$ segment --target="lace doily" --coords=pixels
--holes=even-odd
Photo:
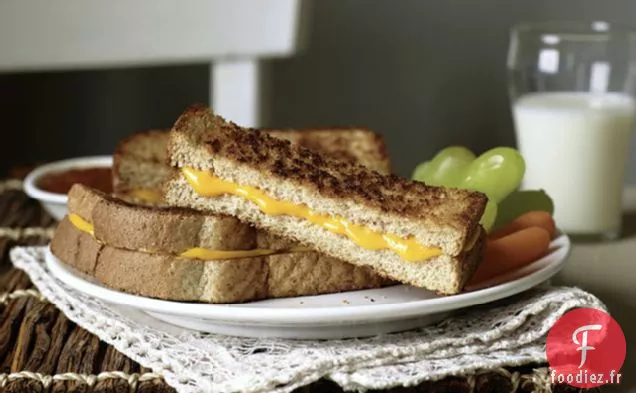
[[[236,338],[189,331],[160,322],[139,311],[126,307],[109,305],[71,289],[52,277],[44,265],[44,247],[18,247],[11,251],[12,264],[26,272],[39,291],[71,320],[137,362],[159,374],[179,392],[288,392],[322,378],[330,378],[346,390],[382,389],[400,386],[409,386],[451,375],[458,376],[485,369],[545,362],[545,338],[549,329],[559,316],[572,308],[591,307],[606,310],[605,306],[595,297],[577,288],[542,286],[506,301],[475,308],[437,324],[413,331],[362,339],[317,341]]]

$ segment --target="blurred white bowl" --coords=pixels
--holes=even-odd
[[[39,201],[43,208],[54,218],[59,221],[66,215],[68,211],[67,204],[68,198],[67,194],[54,193],[44,190],[38,186],[39,179],[49,174],[62,172],[67,170],[76,169],[107,167],[112,167],[112,156],[91,156],[64,160],[51,163],[38,167],[28,174],[24,181],[24,191],[30,197]]]

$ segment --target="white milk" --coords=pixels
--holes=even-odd
[[[602,234],[619,230],[622,216],[622,193],[629,141],[636,110],[635,102],[630,96],[618,93],[534,93],[523,96],[513,105],[518,144],[527,166],[523,187],[527,189],[544,189],[553,198],[555,205],[555,220],[560,229],[573,234]]]

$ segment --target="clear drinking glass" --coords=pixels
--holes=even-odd
[[[553,198],[555,206],[555,220],[560,229],[576,238],[614,239],[620,236],[622,220],[622,197],[629,142],[636,113],[634,94],[636,85],[635,36],[631,31],[614,27],[605,22],[583,23],[550,22],[521,24],[512,29],[508,57],[509,89],[518,146],[526,161],[527,168],[522,189],[543,189]]]

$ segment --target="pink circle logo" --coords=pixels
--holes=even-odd
[[[624,362],[626,354],[626,343],[624,334],[618,323],[608,314],[600,310],[591,308],[583,308],[570,311],[559,318],[549,331],[546,344],[546,354],[550,369],[552,383],[565,384],[580,388],[592,388],[607,384],[619,384],[621,379],[620,369]]]

